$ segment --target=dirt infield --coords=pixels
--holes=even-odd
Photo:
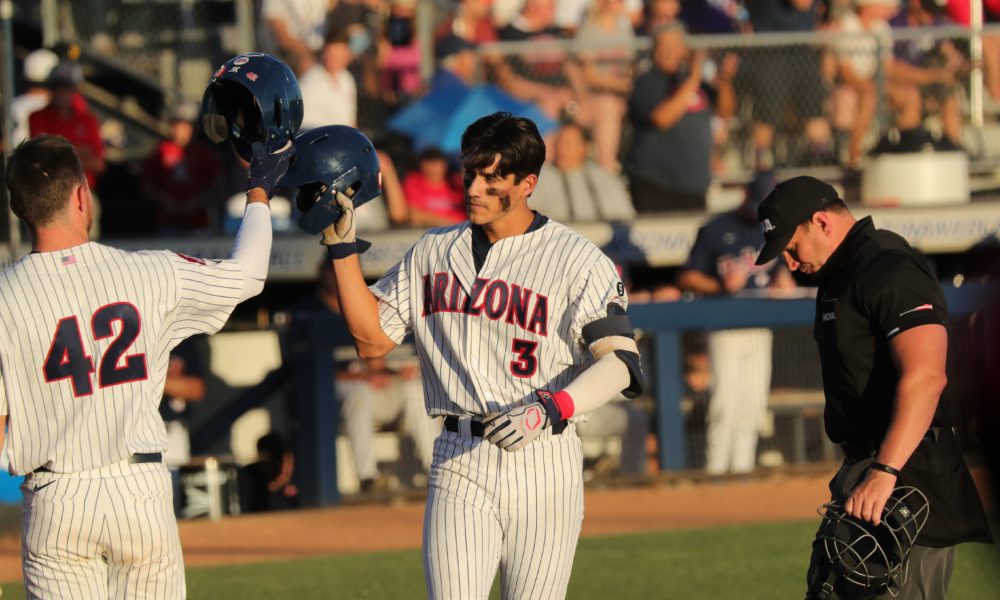
[[[201,520],[180,522],[180,531],[186,565],[193,566],[253,562],[328,554],[395,549],[420,548],[423,504],[414,502],[397,506],[365,505],[225,518],[215,523]],[[583,535],[596,535],[815,517],[815,508],[823,502],[829,473],[819,475],[772,478],[742,482],[658,485],[653,487],[587,491]],[[0,581],[20,580],[20,544],[16,537],[0,538]]]

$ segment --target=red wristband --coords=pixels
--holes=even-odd
[[[563,419],[568,419],[573,416],[575,409],[575,404],[571,396],[564,390],[553,393],[553,397]]]

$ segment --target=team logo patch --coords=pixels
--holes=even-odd
[[[239,66],[233,66],[235,67],[230,68],[229,72],[232,73],[238,72],[240,68]]]
[[[762,222],[762,228],[764,232],[765,233],[766,233],[775,229],[777,228],[771,223],[769,219],[764,219]]]
[[[618,296],[624,296],[625,292],[625,288],[622,282],[619,281],[617,284],[616,289]]]
[[[822,320],[825,322],[836,320],[836,313],[834,312],[827,312],[829,313],[824,313],[822,316]]]
[[[236,65],[243,65],[248,63],[250,59],[245,56],[240,56],[233,60],[233,64]]]
[[[247,72],[246,75],[247,79],[256,82],[258,78],[257,74],[253,72]]]
[[[543,418],[540,410],[536,407],[532,407],[526,414],[525,426],[529,430],[533,431],[539,427],[543,422]]]
[[[179,252],[175,252],[176,255],[185,260],[191,263],[198,264],[203,266],[207,264],[203,259],[192,257]]]

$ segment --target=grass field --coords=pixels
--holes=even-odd
[[[809,521],[583,538],[578,547],[568,597],[573,600],[663,599],[768,600],[801,598],[810,542],[817,523]],[[194,600],[238,599],[242,600],[269,599],[411,599],[424,597],[420,552],[416,551],[343,555],[250,565],[188,569],[188,597]],[[991,546],[968,544],[960,547],[948,600],[988,600],[1000,598],[1000,554]],[[3,600],[25,597],[20,584],[4,584]]]

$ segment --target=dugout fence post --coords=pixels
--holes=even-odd
[[[679,330],[660,330],[655,333],[654,342],[654,349],[656,369],[656,393],[658,444],[658,463],[661,470],[681,470],[686,468],[687,463],[684,428],[684,416],[681,409],[683,390],[681,334]]]
[[[303,319],[294,325],[292,348],[294,397],[294,443],[296,480],[299,486],[301,504],[305,507],[339,505],[341,498],[337,483],[336,441],[340,423],[339,405],[335,396],[333,345],[343,334],[336,330],[334,318],[321,317]]]

